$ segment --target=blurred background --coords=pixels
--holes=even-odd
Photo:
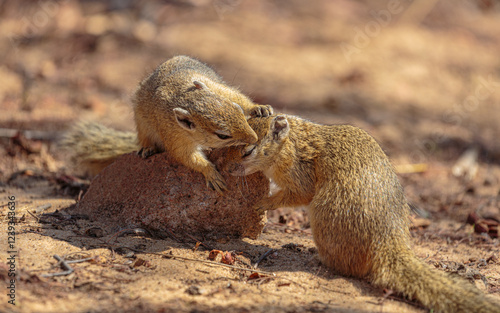
[[[278,111],[298,115],[322,123],[350,123],[365,129],[378,140],[396,165],[424,164],[425,173],[402,178],[405,185],[416,186],[415,197],[409,188],[409,198],[422,202],[429,179],[444,188],[456,175],[451,175],[451,168],[464,152],[471,150],[476,169],[467,182],[483,173],[480,183],[498,187],[500,116],[500,2],[492,0],[466,0],[456,1],[418,0],[350,1],[344,0],[290,1],[209,0],[145,1],[114,0],[104,1],[4,1],[0,2],[0,127],[2,131],[0,151],[0,181],[7,181],[12,173],[30,167],[43,171],[55,172],[66,168],[67,164],[52,144],[51,138],[61,133],[79,119],[95,120],[122,130],[134,130],[129,99],[139,81],[163,61],[177,54],[194,56],[214,67],[226,80],[259,103],[272,105]],[[32,139],[49,139],[32,143],[32,152],[12,144],[12,129],[44,131],[32,134]],[[464,186],[464,180],[457,180],[457,186]],[[445,181],[434,180],[434,173]]]

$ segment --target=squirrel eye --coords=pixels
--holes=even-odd
[[[254,151],[256,147],[256,145],[250,145],[252,146],[245,147],[242,152],[243,152],[242,157],[243,158],[247,157],[252,154],[253,150]]]
[[[223,140],[227,139],[232,138],[232,136],[223,134],[216,133],[216,134],[219,138]]]

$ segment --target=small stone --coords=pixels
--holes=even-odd
[[[75,211],[86,214],[92,220],[104,223],[105,227],[114,228],[143,227],[149,230],[170,232],[181,237],[185,233],[192,235],[199,234],[203,236],[211,235],[217,238],[230,237],[248,237],[254,239],[260,234],[267,220],[265,214],[259,215],[253,209],[254,204],[269,193],[269,181],[260,173],[242,177],[236,177],[222,173],[229,189],[222,195],[212,190],[207,186],[203,175],[172,161],[165,152],[143,159],[133,152],[120,157],[95,177],[83,199],[75,206]]]

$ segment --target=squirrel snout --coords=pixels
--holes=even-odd
[[[252,130],[252,132],[247,135],[244,141],[245,144],[252,144],[257,142],[258,141],[258,137],[256,133]]]

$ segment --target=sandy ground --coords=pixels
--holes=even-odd
[[[270,214],[269,222],[259,239],[193,238],[180,233],[158,239],[145,233],[106,228],[106,221],[93,222],[72,214],[71,207],[88,183],[55,143],[58,137],[77,119],[94,120],[122,130],[134,130],[129,98],[138,82],[162,61],[176,54],[190,54],[214,66],[224,78],[260,103],[273,105],[278,111],[299,115],[321,123],[350,123],[368,130],[381,144],[399,170],[408,199],[426,215],[415,220],[412,232],[415,253],[431,266],[463,276],[493,298],[500,299],[499,238],[479,232],[465,221],[473,211],[484,218],[500,221],[500,125],[500,67],[499,4],[494,1],[315,1],[304,6],[301,1],[140,1],[65,1],[5,1],[0,4],[0,212],[0,286],[0,311],[23,312],[426,312],[416,304],[361,280],[337,276],[319,263],[311,236],[306,208],[282,209]],[[15,197],[16,227],[16,306],[9,305],[8,223],[9,197]],[[236,269],[223,266],[217,258],[215,264],[206,262],[211,249],[234,252]],[[464,175],[453,174],[454,165],[466,151],[478,152]],[[48,278],[42,275],[63,271],[53,256],[82,262],[69,264],[75,271],[69,275]],[[9,129],[41,131],[27,134],[27,140],[17,138]],[[258,264],[259,276],[247,270],[272,248],[271,253]],[[424,164],[423,173],[410,166],[409,174],[403,165]]]

